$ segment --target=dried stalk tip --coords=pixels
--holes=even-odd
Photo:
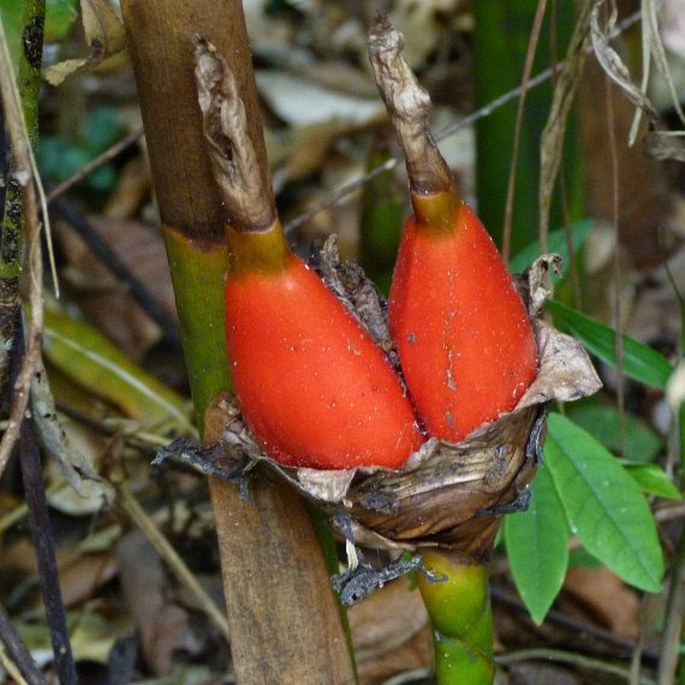
[[[377,85],[391,120],[404,154],[412,191],[422,194],[441,192],[456,192],[450,170],[440,153],[429,131],[428,121],[432,108],[430,97],[425,89],[420,86],[413,73],[401,54],[404,46],[402,35],[391,27],[386,17],[378,17],[372,26],[369,38],[369,56]]]
[[[229,66],[213,44],[201,36],[196,36],[194,40],[195,48],[195,74],[198,91],[198,99],[203,119],[203,129],[214,176],[227,209],[229,220],[235,229],[249,232],[263,230],[271,226],[276,218],[276,212],[272,189],[265,184],[252,141],[249,137],[244,103],[240,97],[235,78]]]

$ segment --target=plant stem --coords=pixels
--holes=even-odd
[[[378,285],[386,296],[389,292],[395,259],[400,243],[405,211],[404,192],[391,170],[373,177],[363,186],[360,225],[360,263],[368,277]],[[380,131],[372,142],[367,161],[369,170],[377,168],[391,160],[391,150],[388,132]]]
[[[14,338],[15,312],[19,305],[18,284],[22,266],[24,238],[22,201],[22,186],[18,179],[15,161],[11,155],[6,155],[4,139],[5,117],[3,112],[2,121],[3,134],[0,138],[3,143],[0,155],[3,159],[9,157],[9,165],[2,175],[4,190],[0,195],[3,201],[0,231],[0,340],[8,342]],[[36,145],[38,133],[38,100],[43,43],[43,30],[45,18],[45,0],[24,0],[22,11],[22,36],[17,78],[17,85],[29,140],[32,146]],[[0,364],[0,387],[4,382],[7,368],[5,364]]]
[[[236,78],[236,88],[245,107],[248,132],[260,171],[267,180],[268,169],[245,24],[240,0],[123,0],[122,7],[137,82],[149,153],[181,323],[182,339],[197,416],[206,442],[219,439],[225,425],[220,404],[210,402],[217,393],[230,387],[225,341],[223,277],[229,263],[224,234],[227,213],[212,171],[206,148],[194,74],[193,40],[198,34],[214,45],[229,65]],[[250,501],[244,501],[235,485],[210,477],[209,484],[218,535],[234,666],[239,683],[354,683],[355,677],[340,617],[321,552],[301,498],[285,486],[255,479],[250,488]]]
[[[34,420],[29,413],[22,418],[19,448],[21,470],[32,538],[35,546],[42,596],[44,602],[57,675],[62,685],[76,685],[78,681],[77,673],[69,639],[69,633],[64,602],[59,582],[59,576],[56,558],[54,535],[52,529],[45,491],[40,452]],[[18,313],[10,369],[10,380],[13,387],[23,365],[25,352],[23,327],[21,318]]]
[[[474,95],[476,108],[483,106],[519,84],[524,68],[537,3],[526,0],[493,0],[486,3],[474,2]],[[512,149],[516,126],[517,105],[510,103],[488,116],[478,119],[476,126],[478,214],[500,248],[504,241],[504,218],[507,190],[507,179],[511,164]],[[538,191],[540,180],[540,136],[550,110],[552,88],[546,85],[529,94],[519,136],[515,194],[513,206],[510,254],[514,255],[537,238],[538,216]],[[542,66],[555,62],[558,57],[550,46],[555,35],[560,51],[565,51],[575,23],[574,11],[575,3],[556,3],[556,16],[550,10],[544,23],[532,74],[540,71]],[[564,167],[570,171],[566,177],[575,181],[573,150],[574,143],[568,135],[564,147]],[[552,226],[561,225],[563,215],[555,202],[551,219]]]
[[[163,232],[181,326],[182,346],[199,428],[201,432],[205,411],[211,399],[220,391],[231,388],[226,358],[223,305],[223,280],[228,264],[228,257],[225,245],[219,241],[205,246],[193,237],[168,225],[162,225]]]
[[[39,91],[41,80],[40,70],[42,63],[44,26],[45,22],[45,0],[24,0],[22,19],[22,44],[21,57],[19,63],[18,86],[22,102],[27,129],[33,147],[37,144],[38,132]]]
[[[492,613],[490,601],[488,569],[485,564],[463,554],[433,549],[424,549],[421,554],[424,567],[435,575],[435,581],[422,574],[417,574],[417,582],[432,623],[437,685],[487,685],[493,682],[494,676]]]

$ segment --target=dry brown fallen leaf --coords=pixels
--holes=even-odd
[[[58,549],[58,562],[60,577],[60,585],[65,606],[72,607],[80,604],[92,598],[100,587],[113,578],[116,573],[116,564],[112,554],[108,552],[82,554],[72,548],[61,545]],[[22,537],[12,544],[3,549],[0,564],[0,577],[5,587],[11,587],[15,579],[37,577],[36,554],[34,545],[28,538]],[[26,612],[42,611],[40,597],[32,591],[27,596]]]
[[[63,278],[71,286],[75,298],[87,320],[101,330],[112,339],[133,359],[139,359],[143,352],[160,337],[160,329],[131,298],[126,289],[92,253],[80,237],[68,227],[60,232],[60,239],[70,264],[63,270]],[[151,294],[170,315],[175,315],[175,304],[164,244],[159,233],[138,221],[114,218],[93,216],[89,219],[97,233],[143,283]]]
[[[156,676],[168,675],[173,672],[179,660],[197,655],[203,648],[192,631],[188,612],[178,605],[170,602],[168,598],[167,578],[158,554],[140,531],[134,531],[123,537],[117,548],[121,583],[125,600],[139,630],[142,648],[147,664]]]
[[[51,85],[56,86],[62,83],[67,77],[82,71],[92,69],[106,59],[115,55],[123,50],[125,45],[125,34],[123,25],[118,15],[104,0],[81,0],[82,23],[89,54],[84,57],[65,60],[50,66],[45,71],[45,78]]]
[[[620,93],[617,88],[612,87],[612,103],[615,126],[617,162],[620,205],[619,209],[620,241],[638,268],[661,263],[662,257],[658,242],[659,228],[665,226],[674,209],[665,180],[663,167],[655,159],[645,156],[638,145],[630,149],[626,144],[635,108]],[[606,102],[606,84],[600,68],[592,58],[587,63],[580,90],[578,110],[581,122],[582,149],[593,152],[584,157],[588,215],[608,221],[612,220],[614,194],[612,188],[613,179],[610,171],[612,164]]]
[[[631,639],[637,638],[639,631],[639,612],[640,604],[637,594],[629,588],[614,574],[605,567],[594,569],[579,567],[571,567],[567,574],[559,601],[559,608],[569,615],[591,621],[612,632],[617,635]]]
[[[94,597],[99,589],[116,575],[117,565],[113,554],[109,551],[80,555],[77,559],[67,564],[60,569],[60,584],[63,594],[65,606],[69,607],[78,605]]]

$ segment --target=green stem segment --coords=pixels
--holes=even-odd
[[[224,301],[222,284],[228,265],[229,254],[225,244],[221,243],[200,242],[170,226],[164,225],[163,232],[179,317],[183,348],[186,352],[185,361],[199,429],[202,435],[204,413],[211,399],[222,390],[230,389],[230,377],[226,361],[225,346]]]
[[[438,685],[490,685],[494,678],[492,611],[490,601],[488,570],[486,565],[462,554],[434,549],[422,550],[421,556],[424,566],[437,578],[433,580],[422,574],[417,575],[418,586],[432,622],[435,656],[435,671]]]
[[[21,97],[28,132],[32,145],[36,145],[38,137],[38,122],[39,92],[41,81],[41,71],[46,6],[44,0],[25,0],[23,9],[22,22],[22,47],[19,65],[18,86]]]
[[[24,236],[22,187],[17,177],[14,161],[10,159],[10,166],[3,181],[7,189],[0,196],[4,198],[4,207],[0,208],[0,338],[5,341],[13,340],[15,313],[19,305],[18,284],[22,267]],[[22,11],[22,34],[17,79],[17,84],[30,143],[35,147],[38,136],[38,100],[43,47],[43,30],[45,19],[45,0],[24,0]],[[0,382],[5,378],[5,369],[0,367]]]
[[[520,85],[538,3],[527,0],[492,0],[473,3],[474,29],[474,95],[476,108],[482,107],[503,94]],[[476,122],[476,180],[479,216],[499,247],[503,246],[508,173],[510,169],[517,116],[517,102],[511,102]],[[540,158],[541,136],[552,102],[552,88],[548,83],[527,92],[525,109],[519,138],[515,193],[511,220],[510,253],[515,255],[537,238],[539,221],[537,201],[540,183]],[[537,74],[558,59],[565,51],[576,23],[576,9],[580,3],[558,2],[549,4],[548,16],[543,25],[532,73]],[[578,210],[583,189],[580,181],[580,166],[577,160],[574,127],[569,127],[565,140],[563,158],[564,175],[569,183],[571,210]],[[565,219],[560,202],[555,202],[550,220],[552,226],[561,225]]]
[[[405,198],[403,189],[393,173],[386,171],[371,178],[363,188],[360,224],[360,243],[359,260],[366,274],[387,295],[389,291],[395,259],[400,243],[405,211]],[[372,171],[384,165],[391,157],[390,140],[385,132],[380,132],[373,143],[368,156],[368,170]]]

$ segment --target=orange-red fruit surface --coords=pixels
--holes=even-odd
[[[389,302],[389,324],[391,334],[397,345],[402,368],[414,406],[430,435],[456,443],[481,425],[512,409],[535,377],[537,365],[536,343],[529,318],[506,265],[490,236],[474,212],[466,204],[458,204],[453,219],[439,227],[422,225],[412,215],[407,221],[394,273]]]
[[[399,468],[422,442],[413,409],[394,371],[370,336],[309,268],[297,256],[291,256],[283,270],[229,274],[226,285],[227,344],[232,376],[243,417],[269,456],[285,465],[326,469],[342,469],[363,466]]]

